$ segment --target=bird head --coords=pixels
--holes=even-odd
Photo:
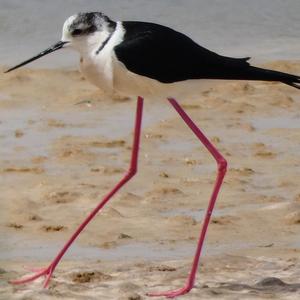
[[[5,71],[7,73],[23,66],[46,55],[63,48],[71,48],[83,54],[88,51],[92,51],[97,48],[100,48],[105,41],[112,33],[115,29],[116,23],[100,12],[91,12],[87,13],[80,13],[72,16],[67,19],[63,25],[62,36],[61,40],[51,46],[45,50],[33,57]]]
[[[69,17],[65,22],[63,26],[62,38],[61,41],[67,43],[65,44],[69,46],[80,52],[83,52],[92,50],[96,47],[100,47],[103,42],[107,39],[114,30],[117,24],[102,13],[98,12],[91,12],[89,13],[80,13],[76,15]]]

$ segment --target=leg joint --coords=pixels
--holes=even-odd
[[[225,158],[223,158],[223,157],[219,159],[218,162],[218,168],[219,172],[225,173],[227,170],[227,166],[228,164]]]
[[[128,176],[133,177],[137,172],[137,167],[130,167],[130,168],[127,173]]]

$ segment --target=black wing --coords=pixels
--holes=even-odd
[[[118,59],[125,64],[126,68],[137,74],[152,78],[164,83],[169,83],[191,79],[232,79],[249,67],[248,58],[244,58],[240,59],[221,56],[200,46],[187,36],[172,29],[161,25],[151,23],[127,21],[122,23],[126,31],[124,41],[115,47],[115,52]]]

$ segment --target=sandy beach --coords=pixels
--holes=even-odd
[[[30,273],[29,268],[47,267],[63,244],[85,217],[126,171],[129,163],[136,100],[124,98],[109,99],[85,80],[78,71],[22,69],[0,77],[0,179],[0,237],[0,299],[147,299],[146,292],[182,287],[189,271],[201,224],[216,175],[216,163],[192,134],[167,102],[145,102],[145,118],[142,137],[138,175],[118,193],[84,231],[58,266],[48,289],[42,289],[42,279],[26,285],[12,286],[7,282]],[[255,82],[228,82],[205,90],[196,97],[189,99],[178,99],[192,118],[208,136],[228,160],[229,168],[209,228],[195,288],[180,299],[300,299],[300,293],[300,111],[300,92],[283,84]],[[262,66],[300,75],[300,61],[276,61]]]

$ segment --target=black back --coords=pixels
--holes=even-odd
[[[240,59],[221,56],[207,49],[200,46],[187,36],[170,28],[157,24],[141,22],[125,21],[123,25],[126,31],[123,42],[116,46],[114,50],[118,59],[125,64],[126,68],[137,74],[152,78],[164,83],[169,83],[191,79],[233,79],[250,67],[247,61],[250,58],[244,58]]]

